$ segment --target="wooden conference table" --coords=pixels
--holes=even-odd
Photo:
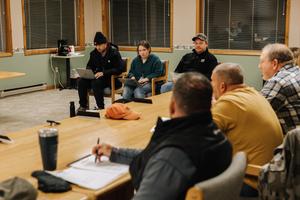
[[[23,76],[26,74],[24,73],[18,72],[4,71],[0,71],[0,79],[4,79],[13,78],[21,76]]]
[[[153,104],[134,103],[134,102],[127,104],[133,110],[141,113],[141,119],[137,120],[113,120],[104,118],[104,111],[101,111],[101,118],[77,117],[66,119],[61,121],[61,125],[56,126],[59,132],[58,160],[57,169],[64,169],[69,163],[90,153],[92,148],[96,143],[99,136],[102,142],[106,142],[118,147],[143,148],[148,143],[151,136],[150,130],[156,122],[158,116],[170,116],[168,111],[171,93],[166,93],[152,97]],[[8,134],[15,142],[12,144],[0,144],[0,153],[1,157],[0,166],[0,181],[16,176],[22,177],[28,180],[35,185],[37,185],[36,180],[30,176],[32,171],[42,169],[42,165],[39,147],[37,131],[43,127],[48,127],[48,125],[42,125],[21,131]],[[72,185],[72,191],[59,194],[46,194],[39,191],[39,199],[111,199],[126,199],[132,195],[132,188],[130,184],[130,176],[127,174],[106,187],[96,191],[81,188],[77,186]]]

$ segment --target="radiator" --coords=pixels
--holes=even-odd
[[[35,91],[44,90],[47,88],[47,84],[46,83],[42,83],[40,84],[24,87],[11,89],[3,90],[0,91],[0,98],[8,96],[20,94],[25,93],[31,92]]]

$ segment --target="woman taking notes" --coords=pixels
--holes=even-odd
[[[152,78],[161,76],[163,72],[162,64],[159,58],[155,55],[151,53],[151,47],[149,41],[141,40],[137,46],[137,52],[138,56],[133,59],[130,70],[128,76],[129,80],[126,79],[123,94],[123,99],[140,98],[145,98],[149,92],[151,94],[151,80]]]

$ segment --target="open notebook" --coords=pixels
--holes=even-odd
[[[128,173],[129,166],[110,162],[107,157],[101,156],[101,162],[95,163],[95,155],[91,155],[71,164],[69,168],[61,171],[47,172],[53,175],[61,178],[67,181],[80,186],[88,189],[97,190],[106,186],[116,180],[124,174]]]

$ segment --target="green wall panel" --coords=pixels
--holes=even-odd
[[[239,63],[242,67],[245,78],[245,83],[257,89],[258,90],[260,90],[262,86],[262,81],[260,72],[258,68],[259,58],[258,56],[244,56],[222,55],[216,55],[218,61],[223,63],[226,62],[230,62]],[[174,70],[182,57],[185,54],[191,52],[191,50],[175,50],[171,53],[154,53],[157,55],[162,59],[168,59],[170,63],[169,72]],[[133,58],[137,55],[136,52],[131,52],[125,51],[127,52],[121,52],[122,56]]]
[[[46,83],[49,85],[53,85],[53,73],[50,67],[50,55],[48,54],[26,56],[22,53],[15,53],[12,57],[8,57],[0,58],[0,71],[13,71],[22,72],[26,73],[26,76],[16,78],[0,80],[0,90],[16,88],[28,86],[37,84],[42,83]],[[235,62],[241,64],[245,75],[245,82],[249,85],[254,87],[260,91],[262,84],[261,76],[258,68],[259,56],[242,56],[220,55],[216,55],[219,62]],[[184,54],[190,52],[190,50],[175,50],[171,53],[154,53],[162,59],[169,60],[170,64],[169,71],[173,71]],[[84,57],[76,58],[71,59],[71,68],[73,69],[81,67],[85,67],[87,62],[89,58],[89,53],[94,47],[87,47],[85,51],[81,52],[86,55]],[[57,66],[59,69],[61,78],[63,83],[65,83],[65,60],[61,59],[53,59],[53,67]],[[133,58],[137,55],[136,52],[122,51],[121,54],[123,56]]]

